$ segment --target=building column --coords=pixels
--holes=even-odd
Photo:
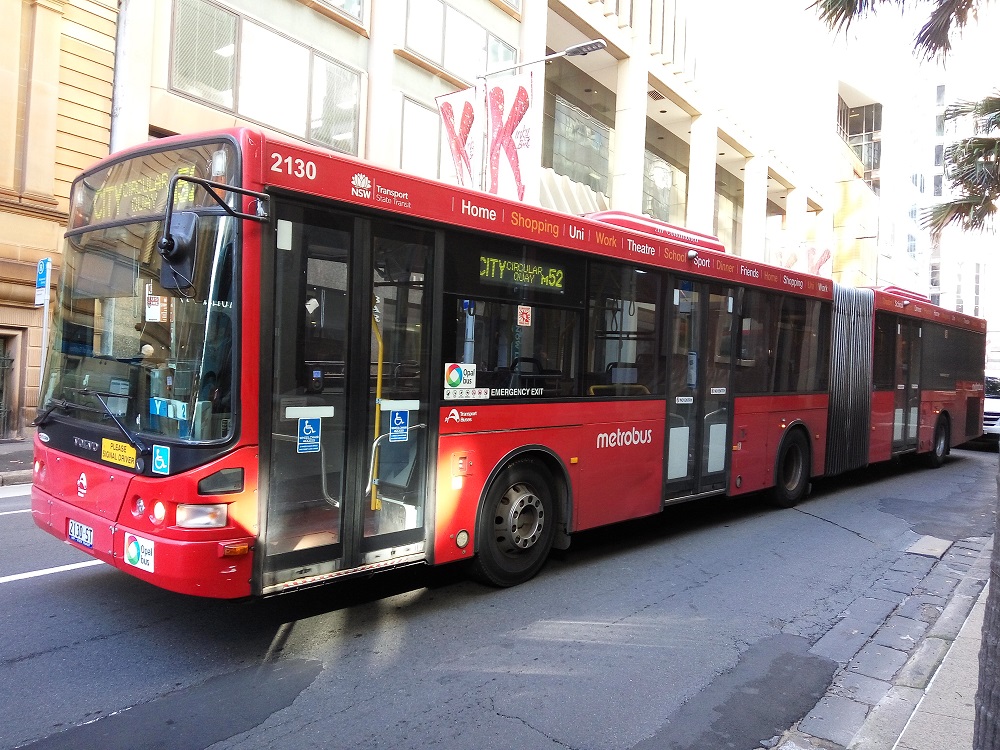
[[[805,253],[808,226],[807,217],[807,195],[805,190],[801,188],[790,188],[786,194],[785,208],[786,212],[785,229],[786,243],[785,241],[786,254],[794,254],[800,259],[804,259]],[[805,268],[804,262],[801,267]]]
[[[118,14],[110,137],[110,151],[113,153],[127,147],[144,143],[149,139],[150,100],[152,87],[153,51],[150,40],[154,38],[154,4],[148,0],[121,0]]]
[[[395,65],[394,40],[404,36],[402,29],[405,25],[405,5],[394,0],[372,0],[370,15],[370,34],[367,70],[368,95],[363,105],[368,110],[361,113],[365,128],[362,134],[363,143],[359,144],[359,155],[378,164],[398,168],[400,161],[400,143],[398,138],[385,138],[386,132],[399,132],[401,97],[399,89],[392,85]],[[392,127],[386,128],[389,122],[397,123]]]
[[[741,256],[750,260],[766,262],[766,223],[767,201],[767,180],[768,166],[766,156],[755,156],[747,159],[743,177],[744,187],[742,237],[742,245]]]
[[[19,191],[15,181],[15,172],[17,164],[16,143],[18,104],[20,77],[20,39],[22,0],[0,0],[0,14],[9,30],[6,37],[14,43],[0,46],[0,133],[6,134],[0,141],[0,198],[16,196]]]
[[[536,139],[537,147],[519,150],[519,156],[523,161],[523,175],[536,175],[538,179],[526,179],[523,202],[534,205],[540,205],[543,150],[541,146],[542,140],[545,100],[545,63],[522,67],[518,72],[523,74],[530,72],[532,77],[531,108],[533,113],[527,116],[533,123],[530,131],[532,140]],[[518,41],[518,59],[524,63],[545,58],[547,50],[547,8],[545,3],[527,2],[522,4]],[[527,156],[531,156],[531,163],[528,162]]]
[[[547,9],[544,4],[525,2],[521,10],[521,21],[519,29],[519,61],[525,61],[537,60],[546,56],[547,46]]]
[[[614,153],[610,169],[610,192],[609,201],[612,208],[638,214],[642,212],[645,162],[646,122],[648,97],[650,0],[633,0],[630,56],[618,62],[617,71],[616,111],[614,134]]]
[[[709,234],[715,234],[716,163],[718,139],[716,118],[710,114],[702,114],[692,118],[690,143],[687,215],[685,224],[687,228]]]
[[[54,206],[57,202],[54,196],[58,97],[61,24],[64,4],[61,0],[32,0],[29,6],[31,25],[27,102],[24,127],[23,163],[21,193],[26,199]]]

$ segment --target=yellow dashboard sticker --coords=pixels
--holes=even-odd
[[[102,447],[101,454],[102,460],[131,468],[135,468],[136,462],[136,451],[134,447],[124,442],[117,441],[104,438],[102,441]]]

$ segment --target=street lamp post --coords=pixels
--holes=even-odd
[[[607,49],[607,42],[603,39],[595,39],[588,41],[572,45],[559,52],[551,54],[536,60],[517,63],[501,69],[489,71],[476,77],[479,79],[484,79],[488,77],[538,63],[544,62],[563,57],[584,56],[592,52]]]

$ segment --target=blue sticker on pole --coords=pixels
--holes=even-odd
[[[404,410],[390,411],[390,423],[389,442],[404,442],[408,440],[408,426],[409,412]]]
[[[298,418],[297,453],[311,453],[320,451],[321,421],[319,417],[313,418]]]
[[[44,304],[48,295],[48,291],[51,265],[51,258],[44,258],[37,263],[35,299],[35,305],[39,306]]]

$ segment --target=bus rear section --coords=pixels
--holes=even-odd
[[[835,322],[833,334],[833,369],[826,473],[833,475],[906,454],[920,455],[931,467],[940,466],[950,449],[980,435],[983,406],[983,370],[985,358],[985,321],[932,305],[927,298],[899,289],[852,289],[838,286],[835,295]]]

